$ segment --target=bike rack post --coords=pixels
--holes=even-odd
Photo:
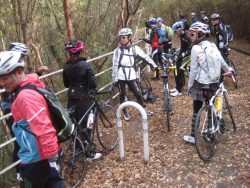
[[[135,102],[131,101],[126,101],[119,106],[117,110],[117,118],[116,122],[118,134],[119,150],[120,157],[122,160],[125,156],[124,147],[123,137],[122,124],[121,114],[122,110],[126,107],[131,106],[137,109],[140,113],[142,117],[143,132],[143,136],[144,156],[144,161],[147,162],[149,161],[149,152],[148,133],[148,128],[147,115],[145,109],[139,104]]]

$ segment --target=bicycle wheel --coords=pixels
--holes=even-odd
[[[237,89],[238,88],[237,77],[236,77],[238,73],[238,71],[236,67],[232,61],[230,60],[229,59],[228,64],[233,70],[233,78],[234,88]]]
[[[113,106],[109,104],[105,104],[107,105],[102,106],[100,110],[98,110],[96,118],[96,127],[97,137],[101,146],[106,150],[108,151],[112,151],[116,146],[118,142],[118,133],[116,127],[116,114],[115,110]]]
[[[218,121],[216,117],[216,115],[213,111],[211,106],[207,105],[206,105],[202,107],[197,115],[195,123],[195,146],[199,157],[204,161],[209,161],[215,153],[216,146],[217,140],[217,130],[216,132],[212,131],[212,127],[214,124],[215,128],[218,124]]]
[[[167,89],[164,89],[164,115],[166,119],[166,124],[168,132],[170,132],[170,118],[171,108],[170,101],[170,97],[169,93]]]
[[[80,184],[84,177],[86,173],[86,160],[84,146],[81,140],[78,136],[76,136],[69,141],[65,143],[62,149],[62,151],[60,155],[59,160],[61,172],[61,176],[64,180],[65,186],[68,187],[76,187]]]
[[[224,104],[223,109],[225,108],[226,109],[223,113],[223,118],[225,123],[224,124],[226,131],[231,131],[235,132],[236,130],[236,126],[235,121],[233,115],[233,111],[231,103],[227,92],[225,90],[223,93],[223,100],[224,98],[223,106]]]

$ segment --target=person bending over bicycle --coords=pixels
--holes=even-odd
[[[82,117],[87,111],[93,103],[93,102],[90,96],[90,90],[95,90],[97,86],[93,69],[91,64],[86,62],[86,58],[84,54],[85,47],[83,41],[79,40],[68,40],[65,45],[65,50],[67,53],[67,60],[63,67],[63,81],[65,88],[69,88],[68,93],[68,101],[67,108],[74,107],[74,118],[78,123]],[[88,115],[82,122],[82,129],[85,134],[87,142],[89,140],[89,136],[86,128]],[[101,158],[102,154],[98,152],[92,150],[93,154],[87,157],[94,159],[98,159]]]
[[[37,92],[29,89],[23,89],[18,95],[12,103],[11,107],[11,111],[14,119],[14,123],[12,129],[15,135],[20,148],[18,155],[21,161],[20,166],[20,174],[23,180],[24,181],[20,181],[20,186],[24,187],[43,188],[48,187],[55,188],[53,187],[61,188],[65,187],[63,181],[59,175],[59,165],[57,164],[58,154],[60,147],[56,134],[56,131],[52,123],[47,104],[43,96]],[[37,74],[33,73],[25,75],[24,70],[24,61],[21,52],[13,51],[4,51],[0,53],[0,85],[8,92],[14,94],[21,87],[27,84],[32,84],[44,88],[46,86],[42,83]]]
[[[132,34],[132,30],[129,28],[123,28],[119,31],[118,35],[120,38],[120,46],[115,49],[114,51],[113,58],[112,81],[114,86],[116,86],[119,88],[120,98],[120,103],[121,103],[125,102],[126,92],[126,85],[127,85],[137,99],[137,101],[140,105],[144,107],[142,94],[138,86],[137,80],[137,76],[135,68],[136,68],[136,58],[140,58],[147,62],[153,69],[158,69],[157,65],[154,62],[148,55],[144,53],[142,49],[138,46],[137,45],[133,45],[131,39]],[[124,114],[124,118],[127,122],[130,118],[130,117],[125,108],[123,110]],[[146,112],[148,116],[154,115],[153,114],[153,112],[147,111]]]
[[[210,78],[208,74],[209,70],[208,69],[208,64],[205,52],[201,46],[207,46],[212,44],[207,40],[210,34],[210,30],[208,25],[200,22],[192,24],[189,30],[191,38],[192,43],[194,44],[191,51],[191,56],[190,73],[188,83],[188,87],[189,93],[193,99],[193,113],[191,127],[191,134],[183,137],[184,141],[194,144],[195,142],[194,136],[195,128],[195,122],[197,114],[201,108],[205,99],[203,90],[205,86],[209,85],[210,89],[208,90],[214,92],[218,89],[218,82],[213,82]],[[227,72],[231,70],[228,66],[225,61],[223,61],[221,66],[223,70]]]
[[[158,29],[162,29],[165,33],[166,37],[166,41],[162,44],[163,46],[163,52],[166,53],[167,53],[171,50],[172,46],[172,42],[170,36],[169,37],[167,27],[164,23],[164,20],[160,17],[158,17],[157,20],[157,25]]]
[[[216,44],[223,57],[227,63],[228,47],[228,41],[227,34],[225,30],[225,25],[226,24],[222,23],[220,15],[217,13],[213,13],[211,16],[211,23],[214,28],[215,33],[216,37]]]
[[[163,45],[158,43],[159,39],[158,32],[157,22],[156,18],[152,18],[148,20],[148,25],[150,25],[151,32],[150,33],[150,37],[149,39],[143,38],[142,40],[147,43],[151,45],[152,49],[152,53],[151,56],[155,63],[159,66],[163,67],[162,59]],[[159,69],[155,69],[155,73],[153,78],[151,79],[158,80],[160,79],[159,70]]]
[[[181,45],[180,50],[176,64],[177,71],[177,75],[175,75],[176,88],[170,90],[171,96],[173,96],[173,97],[182,95],[182,90],[185,84],[185,79],[184,70],[180,69],[180,67],[182,63],[183,58],[189,55],[191,50],[191,40],[189,36],[185,30],[184,32],[184,29],[183,22],[179,21],[174,24],[172,28],[173,30],[180,39]]]

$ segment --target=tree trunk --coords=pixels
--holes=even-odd
[[[70,14],[70,9],[69,0],[64,0],[63,4],[64,6],[64,14],[66,23],[67,31],[67,36],[69,40],[72,40],[74,37],[74,31],[72,21]]]

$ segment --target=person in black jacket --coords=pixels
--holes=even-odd
[[[80,40],[71,40],[66,42],[65,49],[67,53],[67,57],[68,59],[66,63],[63,68],[63,80],[65,88],[69,88],[68,93],[68,103],[67,107],[69,108],[75,106],[74,117],[78,122],[87,111],[93,103],[92,99],[90,98],[89,91],[91,90],[95,90],[97,86],[94,72],[91,64],[86,62],[86,58],[83,53],[84,51],[84,43]],[[97,153],[93,151],[92,156],[86,156],[95,159],[99,159],[102,155],[101,153]],[[82,124],[83,131],[86,128],[87,119],[87,115]],[[87,130],[83,132],[87,134]],[[88,134],[87,139],[88,141]]]
[[[221,53],[224,58],[227,57],[228,51],[228,43],[227,34],[225,30],[225,24],[221,22],[221,18],[219,14],[217,13],[213,13],[211,16],[211,23],[214,28],[215,33],[216,37],[216,44]]]
[[[184,31],[184,27],[183,22],[179,21],[174,24],[172,28],[173,30],[180,39],[181,45],[180,52],[176,63],[177,71],[177,75],[175,76],[176,88],[170,90],[171,94],[173,97],[182,95],[182,90],[185,84],[185,79],[184,70],[180,69],[180,67],[182,63],[183,58],[189,55],[190,55],[191,49],[191,40],[188,34]]]

